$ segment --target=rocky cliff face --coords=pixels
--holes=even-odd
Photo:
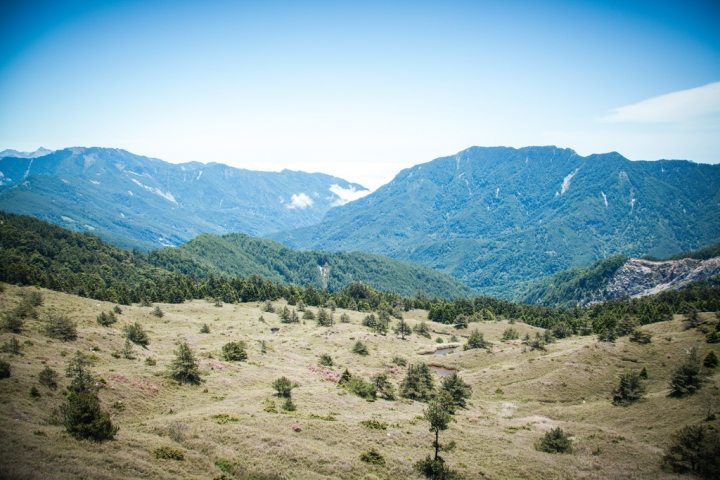
[[[630,259],[619,269],[608,282],[607,286],[601,297],[594,300],[599,301],[619,298],[625,295],[635,298],[659,293],[666,290],[680,288],[689,282],[703,279],[720,274],[720,257],[704,260],[686,259],[656,262],[638,259]]]

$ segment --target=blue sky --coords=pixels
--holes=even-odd
[[[375,188],[391,179],[400,169],[476,145],[555,145],[572,148],[582,154],[617,151],[631,159],[683,158],[703,162],[720,163],[720,8],[717,2],[476,1],[472,2],[304,2],[140,1],[32,2],[3,2],[0,8],[0,148],[27,150],[81,146],[115,147],[173,162],[216,161],[250,169],[323,171]]]

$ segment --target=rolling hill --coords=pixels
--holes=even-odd
[[[329,211],[320,224],[267,236],[294,248],[314,248],[332,251],[366,251],[411,261],[451,274],[485,295],[512,298],[524,291],[529,280],[549,275],[574,266],[586,266],[598,260],[619,254],[630,256],[654,255],[660,257],[700,248],[720,241],[720,166],[674,160],[648,161],[631,161],[616,153],[581,156],[572,150],[547,146],[516,149],[501,147],[475,147],[404,170],[391,182],[364,198]]]

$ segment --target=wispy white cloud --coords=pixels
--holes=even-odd
[[[720,82],[715,82],[707,85],[691,89],[674,92],[645,100],[637,103],[617,108],[607,115],[598,119],[603,122],[618,123],[622,122],[637,123],[651,123],[674,122],[712,114],[720,112]]]
[[[330,186],[329,190],[340,198],[333,202],[333,206],[340,206],[363,197],[367,195],[372,192],[369,190],[357,190],[353,185],[349,188],[344,188],[336,184]]]
[[[293,194],[291,198],[291,203],[286,208],[294,209],[295,208],[304,209],[313,205],[313,200],[309,196],[304,193],[298,194]]]

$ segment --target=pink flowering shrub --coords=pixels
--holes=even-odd
[[[292,428],[295,432],[300,432],[302,430],[300,426],[298,425],[293,425]]]
[[[208,364],[213,371],[216,367],[219,370],[223,370],[228,366],[222,362],[216,361],[209,361]]]
[[[319,375],[322,379],[338,383],[337,382],[340,380],[340,374],[325,368],[322,368],[316,365],[311,365],[308,367],[309,373]]]

